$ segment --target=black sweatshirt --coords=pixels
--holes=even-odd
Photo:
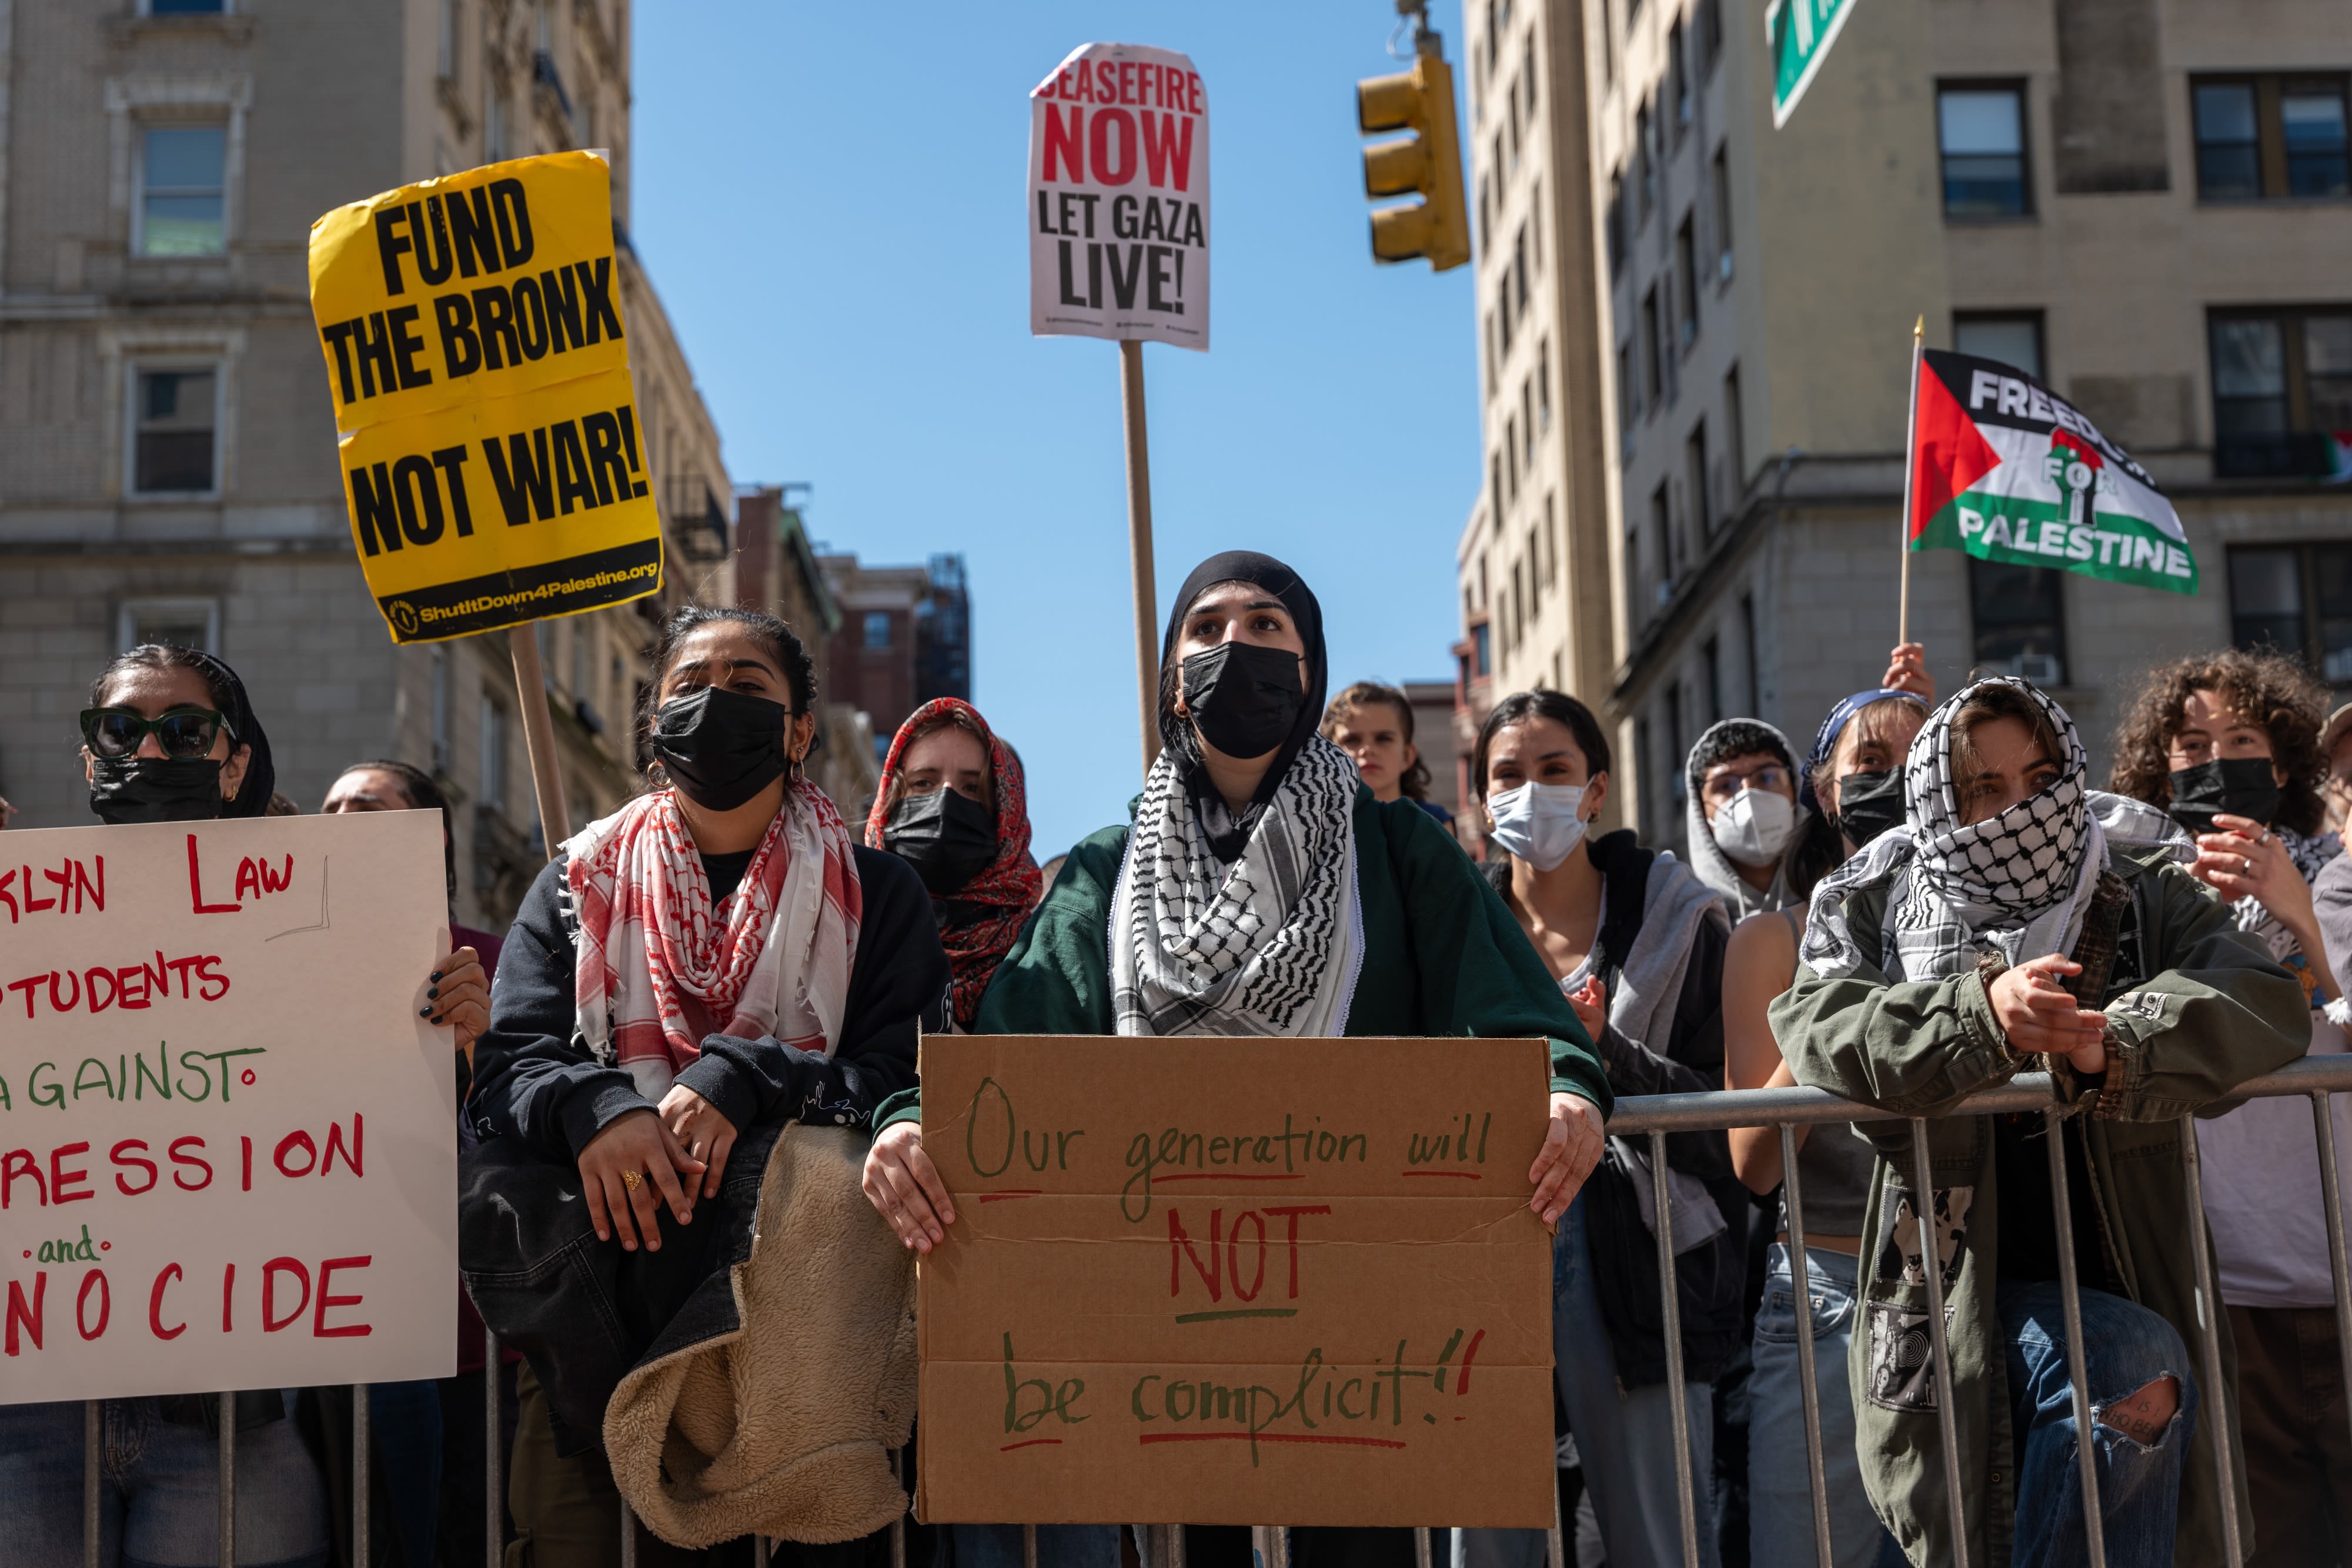
[[[909,865],[894,855],[859,846],[853,865],[862,885],[863,912],[839,1041],[831,1058],[794,1049],[772,1037],[751,1040],[716,1034],[705,1037],[699,1057],[677,1073],[676,1082],[701,1094],[740,1131],[784,1109],[798,1121],[864,1124],[882,1100],[915,1083],[919,1034],[945,1031],[950,967],[935,930],[929,894]],[[574,924],[567,920],[566,856],[559,852],[527,894],[501,953],[493,991],[490,1027],[476,1044],[478,1086],[468,1109],[481,1135],[519,1138],[549,1159],[571,1162],[612,1119],[648,1106],[625,1068],[601,1066],[576,1031]],[[750,855],[705,856],[714,898],[722,898],[740,883]]]

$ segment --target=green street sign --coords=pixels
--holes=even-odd
[[[1773,102],[1775,130],[1784,125],[1813,79],[1838,35],[1857,5],[1857,0],[1769,0],[1765,18],[1767,39],[1775,68]]]

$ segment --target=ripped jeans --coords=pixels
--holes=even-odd
[[[2179,1483],[2200,1404],[2188,1353],[2174,1327],[2156,1313],[2116,1295],[2086,1289],[2079,1291],[2086,1371],[2094,1423],[2105,1557],[2109,1568],[2168,1568],[2174,1559]],[[2012,1420],[2018,1446],[2017,1508],[2011,1563],[2018,1568],[2071,1568],[2088,1562],[2062,1299],[2058,1283],[2002,1281],[1997,1286],[1997,1307],[2004,1339]],[[2179,1382],[2178,1411],[2154,1445],[2144,1445],[2095,1417],[2097,1411],[2169,1375]]]

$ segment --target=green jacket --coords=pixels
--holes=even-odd
[[[2230,911],[2161,852],[2141,857],[2115,847],[2110,861],[2134,898],[2104,1007],[2116,1040],[2095,1117],[2069,1123],[2082,1129],[2107,1274],[2131,1300],[2168,1319],[2190,1352],[2182,1376],[2199,1378],[2203,1360],[2181,1156],[2182,1118],[2220,1103],[2240,1083],[2304,1055],[2309,1045],[2309,1012],[2299,984],[2234,925]],[[1801,963],[1792,987],[1770,1006],[1769,1023],[1801,1082],[1906,1117],[1934,1117],[1967,1095],[2003,1083],[2018,1071],[1977,972],[1933,983],[1894,983],[1868,966],[1845,978],[1823,979]],[[1916,1564],[1955,1562],[1932,1373],[1895,1370],[1904,1337],[1926,1333],[1927,1293],[1913,1213],[1909,1126],[1899,1122],[1873,1132],[1881,1156],[1866,1214],[1862,1316],[1851,1338],[1849,1373],[1864,1481],[1877,1511]],[[1930,1167],[1942,1269],[1970,1563],[2008,1562],[2017,1501],[2005,1354],[1995,1302],[2000,1226],[1992,1119],[1979,1115],[1929,1121]],[[2177,1562],[2191,1565],[2224,1562],[2210,1420],[2200,1419],[2182,1473]],[[1864,955],[1879,953],[1887,884],[1853,892],[1844,904],[1852,934]],[[2072,1103],[2094,1088],[2059,1062],[2058,1094]],[[2252,1524],[2238,1457],[2239,1515],[2251,1551]],[[2221,1320],[2224,1374],[2234,1387],[2234,1354]],[[2126,968],[2135,923],[2141,961]]]
[[[1548,1037],[1553,1063],[1552,1090],[1580,1093],[1608,1112],[1614,1102],[1589,1037],[1512,914],[1443,827],[1409,800],[1382,805],[1360,787],[1353,810],[1363,951],[1345,1030],[1351,1037]],[[1115,1032],[1108,971],[1109,913],[1130,830],[1114,826],[1081,841],[996,972],[975,1019],[974,1033],[1108,1035]],[[919,1086],[887,1100],[876,1113],[876,1130],[919,1115]]]

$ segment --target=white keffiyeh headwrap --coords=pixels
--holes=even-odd
[[[1179,1035],[1328,1037],[1343,1033],[1362,950],[1351,810],[1361,780],[1350,758],[1318,734],[1299,751],[1232,865],[1215,861],[1188,799],[1179,759],[1164,750],[1148,776],[1115,893],[1109,922],[1109,972],[1117,1033],[1127,1037]]]
[[[2085,784],[2087,759],[2069,715],[2045,695],[2023,682],[2004,677],[1978,683],[1954,695],[1929,716],[1909,750],[1906,768],[1906,824],[1878,838],[1815,888],[1802,949],[1804,965],[1825,978],[1852,973],[1866,960],[1848,930],[1844,900],[1855,889],[1891,883],[1877,965],[1884,973],[1913,982],[1947,978],[1972,967],[1982,950],[1995,950],[2010,962],[2072,949],[2107,855],[2106,835]],[[1996,685],[2021,692],[2044,712],[2059,738],[2061,777],[2049,788],[1979,822],[1963,822],[1952,771],[1952,718],[1975,695]]]

